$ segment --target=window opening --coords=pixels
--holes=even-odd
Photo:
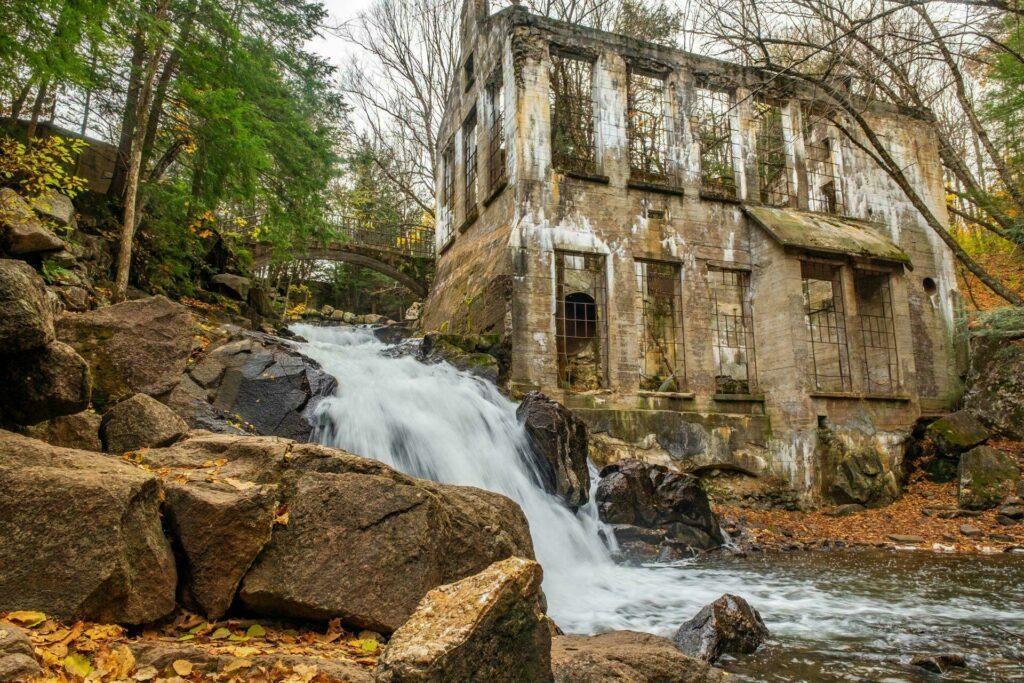
[[[466,221],[470,220],[476,210],[477,196],[476,186],[477,182],[477,117],[475,107],[463,125],[463,159],[465,183],[464,190],[464,200]]]
[[[645,182],[667,184],[672,180],[669,163],[669,141],[668,118],[665,113],[665,78],[630,71],[628,75],[627,97],[628,103],[627,113],[630,171],[631,179]]]
[[[831,137],[828,119],[824,114],[816,112],[805,106],[803,110],[803,131],[808,189],[808,209],[814,211],[837,214],[845,214],[845,204],[839,185],[839,169]]]
[[[771,206],[790,206],[795,200],[794,189],[791,184],[787,163],[788,154],[783,125],[782,106],[777,102],[760,98],[753,101],[753,112],[756,134],[756,161],[759,184],[759,198],[762,203]]]
[[[564,56],[554,53],[551,57],[550,79],[551,87],[550,94],[552,165],[559,170],[591,174],[596,171],[596,161],[592,91],[592,63],[587,60]]]
[[[475,77],[474,54],[471,52],[464,64],[464,84],[465,82],[464,91],[468,92],[474,84]]]
[[[606,342],[605,291],[604,256],[557,251],[556,256],[556,328],[559,382],[562,388],[574,391],[586,391],[600,389],[604,384]]]
[[[812,370],[816,390],[842,392],[852,390],[846,323],[846,314],[839,267],[827,264],[803,261],[801,265],[803,294],[805,305],[805,321],[811,350]]]
[[[707,194],[734,199],[737,195],[737,185],[733,152],[731,115],[733,100],[733,92],[705,87],[696,87],[695,92],[695,101],[692,114],[691,129],[700,151],[701,190]]]
[[[861,340],[864,357],[864,372],[866,391],[870,393],[894,394],[898,387],[898,363],[890,282],[890,275],[886,273],[858,270],[855,274],[854,285]]]
[[[713,352],[716,375],[716,392],[726,394],[746,394],[755,392],[754,341],[750,298],[749,275],[746,271],[708,267],[708,276],[712,307]]]
[[[669,263],[637,260],[634,265],[641,315],[641,327],[639,336],[640,390],[663,392],[680,392],[685,388],[685,368],[680,347],[683,337],[682,332],[680,282],[680,269],[678,265]]]
[[[447,245],[454,233],[453,227],[454,219],[454,145],[450,142],[442,154],[442,179],[441,202],[445,210],[446,218],[440,223],[441,247]]]
[[[506,168],[507,160],[506,143],[503,126],[504,120],[504,92],[500,70],[488,87],[488,95],[490,115],[489,156],[489,187],[493,192],[506,178]]]

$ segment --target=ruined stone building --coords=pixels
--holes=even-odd
[[[437,157],[437,275],[424,314],[425,327],[456,333],[497,333],[510,347],[509,384],[515,393],[538,388],[575,410],[593,428],[597,461],[629,456],[670,464],[675,468],[778,483],[810,501],[885,498],[892,489],[906,437],[919,415],[945,411],[959,396],[955,330],[958,302],[952,255],[893,182],[830,122],[820,104],[797,86],[751,69],[624,37],[531,15],[518,6],[490,15],[485,0],[468,0],[462,13],[460,74],[447,102]],[[864,112],[937,216],[947,216],[934,127],[922,117],[883,104],[869,104]]]

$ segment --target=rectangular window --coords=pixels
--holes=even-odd
[[[712,309],[713,354],[716,374],[716,392],[726,394],[748,394],[756,391],[752,315],[750,300],[749,273],[745,271],[708,267],[708,280]]]
[[[504,90],[500,70],[491,81],[487,89],[488,107],[490,114],[489,155],[489,187],[492,192],[506,179],[507,156],[504,129]]]
[[[757,97],[753,104],[753,113],[756,135],[756,161],[760,202],[770,206],[789,206],[795,202],[795,189],[792,185],[788,168],[788,154],[783,123],[783,114],[781,105],[777,102]]]
[[[449,143],[442,154],[442,177],[441,202],[444,212],[439,226],[441,239],[439,244],[443,247],[449,243],[454,233],[453,227],[454,219],[454,196],[455,156],[453,143]]]
[[[691,126],[692,133],[700,151],[701,191],[714,196],[733,198],[737,197],[737,185],[732,140],[732,124],[733,94],[729,91],[698,86],[695,90],[695,100],[692,113]]]
[[[669,165],[669,133],[667,125],[664,77],[648,75],[631,70],[628,75],[627,99],[628,103],[627,115],[630,169],[630,179],[651,183],[666,184],[671,180]]]
[[[593,64],[588,60],[564,56],[554,52],[551,57],[550,80],[551,87],[550,96],[552,161],[554,169],[593,175],[596,170],[596,160],[592,90],[592,76]]]
[[[898,364],[889,273],[855,270],[854,286],[864,363],[865,390],[869,393],[882,394],[894,394],[898,388]]]
[[[838,164],[830,135],[830,128],[826,116],[806,106],[803,109],[802,125],[808,183],[808,208],[812,211],[836,214],[845,214],[845,206],[839,186]]]
[[[465,181],[464,190],[465,221],[469,223],[476,214],[477,194],[477,118],[475,107],[463,125],[463,154],[464,176]]]
[[[679,392],[685,389],[685,370],[681,347],[682,335],[680,283],[680,268],[677,264],[639,260],[634,263],[641,319],[639,347],[640,390],[666,392]]]
[[[463,72],[464,76],[464,91],[468,92],[474,84],[475,77],[474,54],[471,52],[464,64]]]
[[[563,389],[580,392],[600,389],[605,383],[604,376],[606,345],[606,288],[603,255],[556,251],[556,325],[559,383]]]
[[[841,279],[841,269],[837,266],[822,263],[803,261],[801,265],[803,294],[805,305],[805,322],[811,352],[812,372],[816,391],[835,392],[846,392],[852,390],[846,323],[846,314]]]

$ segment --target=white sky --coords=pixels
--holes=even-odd
[[[353,52],[357,52],[358,48],[346,43],[341,39],[328,33],[320,38],[309,43],[309,48],[317,53],[327,57],[334,65],[339,67],[343,66]],[[329,17],[326,22],[328,26],[338,26],[353,19],[361,12],[373,4],[374,0],[320,0],[329,12]]]

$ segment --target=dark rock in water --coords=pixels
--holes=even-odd
[[[48,297],[44,281],[31,266],[22,261],[10,259],[0,259],[0,350],[5,354],[40,349],[54,340],[54,302]]]
[[[540,589],[542,574],[540,565],[530,560],[514,557],[493,564],[481,572],[451,584],[441,586],[428,592],[410,618],[393,634],[379,662],[375,678],[380,683],[416,683],[434,681],[544,682],[552,680],[551,657],[552,630],[544,613],[544,597]]]
[[[730,680],[728,674],[712,667],[704,661],[687,656],[678,650],[668,638],[632,631],[613,631],[591,636],[556,636],[552,641],[551,657],[555,683],[715,683]]]
[[[122,460],[97,453],[61,448],[9,432],[0,431],[0,610],[35,610],[60,619],[81,619],[108,623],[141,624],[163,618],[175,608],[176,568],[171,548],[163,534],[160,513],[160,484],[156,476]]]
[[[167,397],[167,405],[186,421],[191,428],[204,430],[219,434],[253,434],[252,430],[246,428],[237,417],[216,408],[209,401],[207,390],[200,386],[186,373],[178,384]]]
[[[21,681],[34,680],[42,673],[41,668],[35,658],[34,648],[28,637],[21,629],[9,624],[0,623],[0,681]]]
[[[966,667],[966,661],[964,657],[958,654],[944,653],[945,654],[923,655],[918,655],[913,657],[910,662],[911,666],[918,667],[934,673],[942,674],[954,668],[962,668]]]
[[[725,594],[717,600],[701,609],[695,617],[680,626],[673,638],[674,643],[683,653],[712,663],[724,654],[748,654],[754,652],[769,636],[769,632],[758,612],[743,599],[735,595]]]
[[[832,517],[844,517],[867,510],[864,506],[858,503],[851,503],[849,504],[840,505],[824,513],[826,515]]]
[[[926,434],[935,445],[939,455],[949,458],[954,458],[967,451],[985,442],[989,437],[989,432],[973,414],[965,410],[961,410],[945,416],[931,423],[926,429]]]
[[[970,510],[982,510],[994,508],[1006,497],[1013,493],[1021,473],[1016,459],[1002,451],[986,446],[978,446],[961,456],[959,467],[958,492],[958,503],[960,507]]]
[[[517,410],[517,417],[524,424],[532,446],[534,460],[541,474],[543,489],[560,497],[570,508],[575,509],[585,504],[589,497],[590,479],[588,465],[588,430],[586,424],[562,405],[539,392],[530,392],[523,400]]]
[[[93,401],[100,407],[120,401],[136,393],[161,396],[171,391],[179,381],[193,347],[193,319],[188,309],[161,296],[155,296],[105,307],[84,313],[65,314],[57,323],[57,337],[74,347],[88,362],[93,371],[94,387]]]
[[[488,336],[466,336],[431,332],[424,337],[420,346],[419,357],[423,362],[430,363],[446,362],[461,370],[494,383],[498,382],[501,371],[500,359],[494,353],[500,353],[499,344],[496,337],[492,339]]]
[[[408,338],[412,334],[412,330],[410,326],[402,323],[391,324],[374,327],[372,331],[376,339],[384,344],[391,345],[397,344]]]
[[[165,446],[181,438],[189,429],[189,425],[169,407],[144,394],[137,394],[109,409],[102,419],[100,434],[107,452],[118,454],[139,449]]]
[[[57,417],[30,427],[21,430],[25,435],[59,447],[101,452],[103,448],[99,433],[102,420],[102,416],[90,411],[84,411],[79,413]]]
[[[707,496],[696,477],[674,473],[664,466],[648,464],[638,460],[624,460],[605,467],[601,472],[596,497],[599,514],[602,520],[609,523],[669,529],[668,538],[674,538],[697,549],[709,549],[721,545],[724,540],[718,522],[711,509]]]
[[[992,430],[1014,440],[1024,440],[1024,346],[996,338],[975,337],[971,341],[971,364],[963,406],[975,415]]]
[[[92,388],[92,381],[89,365],[72,347],[59,342],[53,342],[49,346],[22,353],[0,356],[0,417],[18,425],[32,425],[55,417],[77,413],[89,406]]]
[[[278,486],[251,484],[236,486],[215,482],[190,481],[170,483],[167,487],[165,508],[169,526],[181,550],[183,574],[180,591],[184,604],[200,610],[211,620],[219,619],[230,607],[243,577],[257,556],[270,539],[278,504]]]

